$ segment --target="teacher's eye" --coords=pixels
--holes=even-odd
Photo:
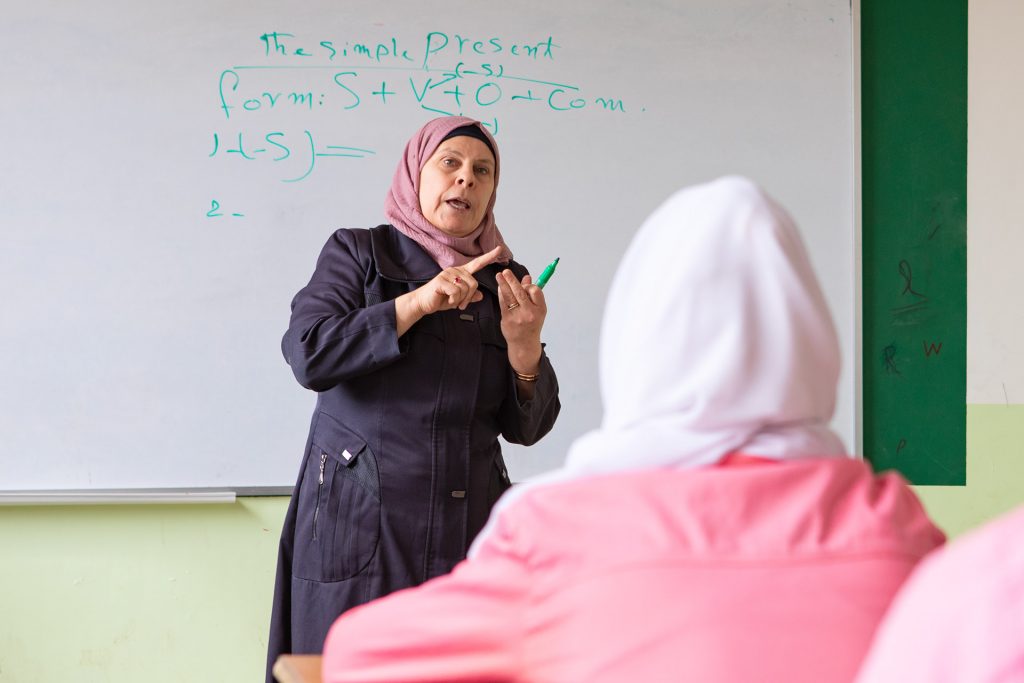
[[[441,161],[442,166],[449,168],[454,168],[458,167],[458,161],[453,158],[449,157],[447,158],[443,158]]]
[[[483,166],[479,166],[475,168],[478,175],[490,175],[491,171],[490,167]]]

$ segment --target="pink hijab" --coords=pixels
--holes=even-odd
[[[488,131],[476,120],[465,117],[452,116],[434,119],[425,124],[409,141],[394,176],[392,184],[385,201],[385,216],[396,229],[418,243],[442,268],[463,265],[475,257],[487,252],[500,245],[503,249],[498,261],[504,263],[513,258],[497,227],[493,213],[500,168],[497,145]],[[462,238],[448,235],[429,222],[421,212],[418,195],[420,172],[447,134],[465,125],[476,125],[490,141],[495,157],[494,189],[483,218],[476,230]]]

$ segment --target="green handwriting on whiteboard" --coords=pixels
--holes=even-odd
[[[321,112],[329,116],[333,129],[349,111],[372,109],[375,115],[383,108],[412,108],[443,116],[464,115],[479,119],[495,137],[500,134],[500,115],[519,109],[562,116],[586,110],[613,116],[639,115],[647,110],[607,91],[591,92],[575,79],[557,77],[565,50],[550,34],[531,41],[510,40],[502,36],[471,36],[432,30],[409,45],[392,36],[379,41],[298,36],[277,30],[258,35],[258,50],[249,63],[221,69],[217,74],[215,94],[222,127],[212,131],[211,158],[249,162],[270,162],[281,169],[279,181],[293,183],[309,178],[322,159],[363,159],[376,154],[371,146],[347,132],[324,130],[324,117],[312,119]],[[284,127],[280,114],[287,114],[295,129]]]
[[[286,32],[272,31],[260,35],[260,61],[223,70],[219,73],[218,90],[220,107],[228,120],[242,112],[268,111],[278,107],[305,108],[331,107],[346,111],[371,101],[386,104],[402,100],[426,109],[452,114],[469,104],[484,108],[510,102],[533,103],[555,112],[597,107],[605,111],[626,113],[626,104],[613,94],[582,95],[580,86],[565,79],[539,78],[530,70],[543,67],[548,71],[563,49],[550,35],[532,42],[512,41],[500,36],[472,36],[434,31],[428,33],[415,45],[404,45],[395,36],[379,41],[305,39]],[[245,72],[262,70],[292,70],[296,81],[306,83],[312,72],[314,85],[285,90],[263,87],[261,79]]]
[[[500,37],[465,36],[437,31],[427,33],[424,40],[415,45],[400,44],[398,38],[390,37],[384,41],[316,40],[308,41],[298,38],[294,34],[274,31],[262,34],[259,38],[264,47],[264,56],[309,58],[321,58],[333,62],[339,59],[363,59],[366,63],[382,64],[417,65],[424,69],[428,68],[430,61],[439,56],[444,57],[498,56],[528,59],[555,60],[555,51],[561,48],[550,35],[537,42],[512,42]]]
[[[532,106],[555,112],[563,112],[594,108],[612,113],[627,113],[627,106],[621,98],[601,96],[580,97],[581,88],[575,85],[507,74],[500,66],[497,70],[485,63],[480,70],[467,69],[462,61],[449,69],[418,73],[404,77],[381,78],[378,74],[369,75],[353,67],[328,71],[328,77],[316,77],[313,87],[278,90],[268,89],[260,78],[252,76],[252,72],[289,68],[269,66],[239,66],[221,71],[218,82],[219,106],[227,120],[254,113],[286,109],[312,111],[321,107],[343,112],[371,103],[383,105],[407,104],[446,115],[461,114],[468,106],[481,111],[499,105],[516,103],[520,106]],[[324,71],[318,67],[294,69],[303,73]]]
[[[291,158],[293,146],[297,153],[302,153],[304,160],[304,171],[296,177],[285,178],[284,182],[296,182],[304,179],[312,173],[318,158],[329,157],[352,158],[363,158],[376,153],[372,150],[349,146],[326,144],[318,144],[309,130],[304,130],[302,138],[291,137],[280,131],[268,132],[262,135],[246,137],[241,131],[222,149],[220,137],[218,133],[213,133],[213,149],[209,156],[213,157],[219,154],[234,155],[252,161],[267,155],[267,159],[276,162]]]
[[[219,201],[215,199],[211,199],[211,208],[207,211],[206,216],[209,218],[217,218],[225,216],[225,215],[221,209],[221,205]],[[241,213],[234,212],[229,215],[236,218],[243,217],[245,215]]]

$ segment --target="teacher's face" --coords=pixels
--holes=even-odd
[[[486,144],[474,137],[458,136],[443,141],[421,170],[419,182],[419,196],[420,210],[430,223],[447,234],[460,237],[470,234],[478,227],[484,216],[494,189],[495,160]]]

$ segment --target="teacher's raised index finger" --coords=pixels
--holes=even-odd
[[[492,263],[497,259],[501,252],[502,247],[499,246],[486,253],[473,259],[463,266],[465,270],[472,274]]]

